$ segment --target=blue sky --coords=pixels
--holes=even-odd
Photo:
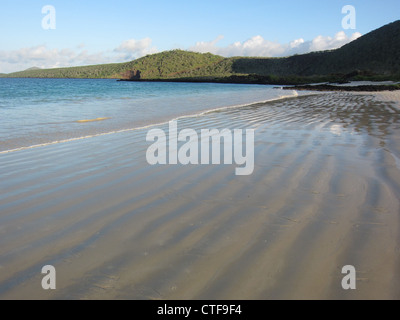
[[[200,1],[162,0],[115,0],[111,1],[73,0],[0,0],[0,72],[11,72],[25,69],[32,66],[47,67],[68,66],[127,61],[148,54],[177,48],[202,52],[208,51],[226,56],[244,55],[281,56],[297,53],[335,48],[381,26],[398,19],[400,15],[400,0],[318,0],[286,0],[280,1],[258,0],[204,0]],[[56,30],[46,30],[42,29],[42,8],[46,5],[52,5],[56,10]],[[346,5],[352,5],[356,10],[356,29],[344,30],[342,26],[342,8]]]

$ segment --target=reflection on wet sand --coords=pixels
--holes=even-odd
[[[146,130],[122,133],[1,155],[0,184],[3,191],[0,197],[0,298],[77,299],[324,299],[400,299],[399,255],[400,169],[399,108],[395,103],[369,94],[330,93],[295,98],[235,109],[229,109],[179,121],[179,127],[196,129],[255,128],[255,169],[251,176],[236,176],[232,165],[150,166],[146,163]],[[57,270],[57,291],[45,291],[40,288],[41,266],[52,264]],[[353,265],[357,272],[357,289],[345,291],[341,286],[344,265]]]

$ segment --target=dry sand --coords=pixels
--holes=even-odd
[[[149,143],[145,141],[146,130],[133,131],[9,153],[0,156],[0,299],[400,299],[400,127],[400,108],[393,101],[400,101],[399,93],[373,94],[332,93],[289,99],[256,106],[221,111],[178,121],[179,128],[207,129],[240,128],[255,128],[255,170],[251,176],[235,176],[235,165],[183,165],[149,166],[144,158]],[[57,270],[57,289],[46,291],[41,288],[41,267],[50,264]],[[357,272],[357,290],[343,290],[341,268],[346,265],[353,265]]]

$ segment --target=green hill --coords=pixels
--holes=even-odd
[[[118,63],[116,64],[110,64],[87,66],[80,67],[58,68],[50,69],[28,70],[12,73],[7,75],[8,77],[17,78],[118,78],[118,74],[130,68],[130,63]]]
[[[231,74],[231,63],[227,63],[230,59],[208,53],[204,54],[179,50],[173,50],[146,56],[130,62],[124,63],[109,64],[66,68],[42,69],[31,69],[19,72],[11,73],[6,76],[11,77],[44,78],[103,78],[128,79],[137,75],[139,69],[140,79],[172,79],[186,77],[206,76],[211,77],[219,76],[223,77]]]
[[[130,62],[79,67],[51,69],[30,69],[2,76],[10,77],[59,78],[109,78],[131,80],[200,81],[291,84],[320,81],[333,81],[369,79],[374,80],[400,80],[400,20],[375,30],[336,50],[317,52],[282,58],[240,57],[226,58],[208,53],[204,54],[179,50],[174,50],[146,56]]]
[[[280,77],[318,77],[327,76],[331,77],[364,78],[400,78],[400,20],[373,31],[338,49],[330,51],[316,52],[284,58],[234,58],[233,69],[233,73],[252,73],[273,78]]]
[[[132,62],[130,67],[135,71],[139,70],[140,74],[140,79],[172,79],[190,77],[223,77],[231,74],[231,63],[227,63],[229,59],[209,53],[205,53],[205,54],[180,50],[173,50],[147,56],[136,60]],[[127,73],[124,78],[130,78]]]

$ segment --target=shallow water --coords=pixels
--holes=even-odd
[[[244,105],[256,102],[274,99],[284,96],[294,96],[297,92],[277,90],[271,86],[194,83],[120,82],[112,80],[74,79],[0,79],[0,151],[11,150],[46,143],[140,127],[170,120],[181,116],[197,114],[204,111],[222,107]]]

